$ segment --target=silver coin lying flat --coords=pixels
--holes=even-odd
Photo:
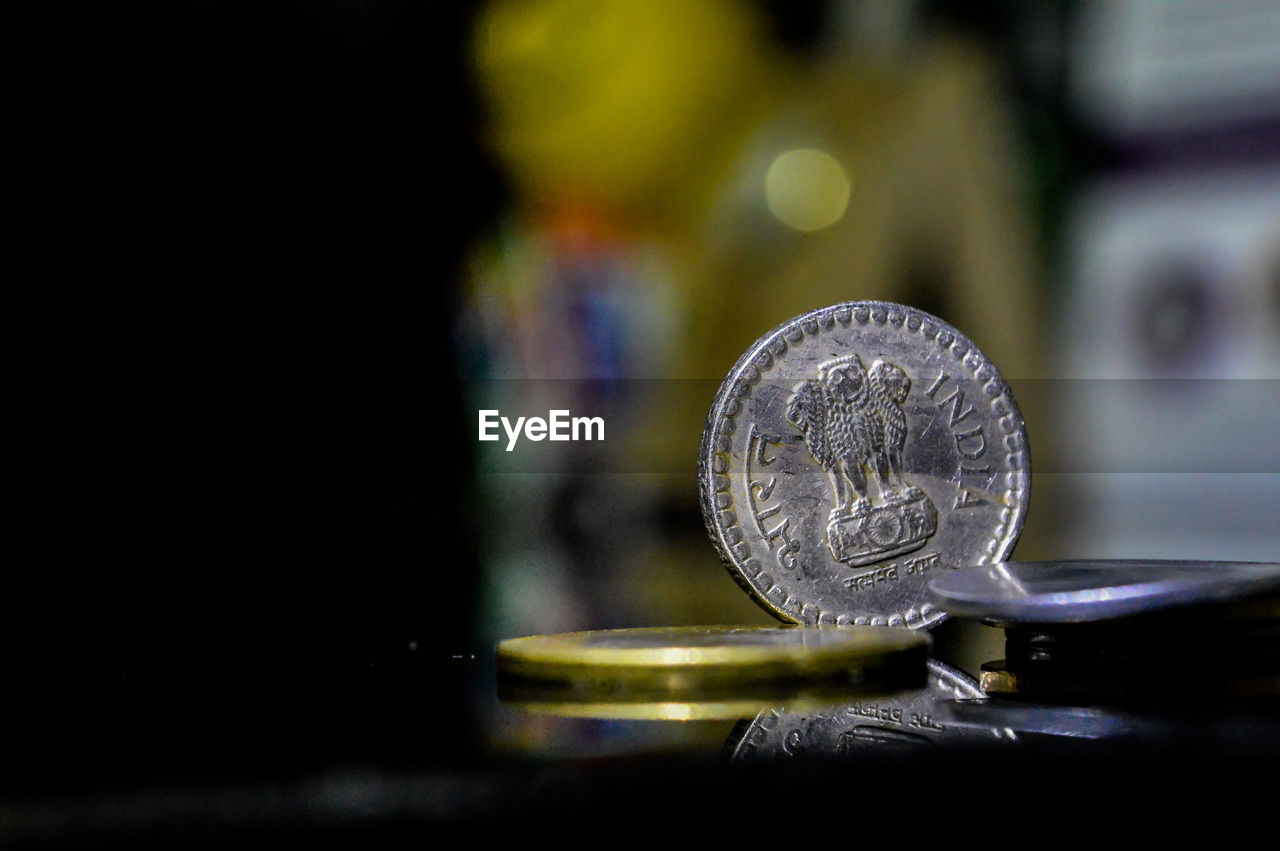
[[[749,347],[722,383],[709,412],[699,456],[700,499],[709,534],[731,574],[763,608],[785,622],[931,627],[946,615],[925,597],[929,579],[953,565],[1001,561],[1009,556],[1023,527],[1030,488],[1030,456],[1023,419],[1009,388],[989,360],[971,342],[942,320],[910,307],[881,302],[850,302],[813,311],[782,324]]]
[[[934,578],[928,592],[934,603],[952,613],[998,624],[1037,624],[1090,622],[1202,604],[1227,604],[1280,593],[1280,564],[1194,561],[1087,560],[1069,561],[1015,562],[959,570]]]

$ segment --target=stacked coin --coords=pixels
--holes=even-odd
[[[1007,563],[940,576],[930,584],[930,598],[953,613],[974,618],[1005,629],[1006,657],[984,665],[982,684],[986,693],[1040,697],[1110,697],[1158,691],[1184,678],[1177,675],[1191,668],[1200,687],[1224,694],[1280,694],[1280,565],[1261,563],[1127,560]]]

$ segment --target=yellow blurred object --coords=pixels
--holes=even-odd
[[[830,226],[842,218],[847,208],[850,195],[850,181],[847,172],[837,159],[824,151],[813,148],[801,148],[788,151],[778,156],[770,166],[765,178],[766,199],[770,212],[783,223],[799,231],[808,232]]]
[[[492,141],[526,196],[555,207],[571,199],[586,198],[618,210],[649,210],[668,201],[709,168],[728,127],[745,126],[752,111],[743,105],[756,98],[771,55],[754,7],[734,0],[621,0],[605,3],[580,0],[499,0],[490,5],[477,26],[473,61],[493,112]]]
[[[810,80],[795,87],[777,114],[758,128],[749,147],[761,155],[744,159],[717,212],[683,243],[691,281],[691,325],[701,330],[688,353],[686,376],[704,378],[722,377],[735,359],[759,334],[780,322],[823,305],[857,299],[876,299],[909,304],[939,315],[972,338],[1012,378],[1037,374],[1036,277],[1030,221],[1021,199],[1010,192],[1007,173],[1016,161],[1000,120],[1001,106],[992,60],[972,45],[939,36],[892,60],[873,61],[852,51],[835,55],[815,69]],[[734,185],[765,187],[775,164],[801,148],[815,148],[831,156],[856,184],[845,211],[826,227],[797,233],[774,217],[777,212],[742,203]]]

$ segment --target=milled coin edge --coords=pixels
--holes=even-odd
[[[783,322],[751,345],[732,367],[715,395],[704,425],[698,460],[699,498],[705,526],[721,560],[735,581],[765,610],[784,623],[904,626],[915,629],[930,628],[946,619],[947,614],[928,603],[884,618],[834,615],[811,604],[801,604],[785,592],[757,562],[754,568],[735,513],[728,474],[730,443],[741,401],[789,347],[838,326],[849,328],[855,323],[899,326],[922,334],[926,342],[936,342],[943,333],[952,339],[943,345],[982,384],[993,408],[1002,398],[1008,408],[996,418],[1003,432],[1008,466],[1001,521],[978,564],[1005,561],[1013,551],[1024,525],[1031,492],[1030,449],[1023,416],[1009,386],[997,368],[975,344],[947,322],[924,311],[896,303],[870,300],[845,302],[821,308]],[[769,597],[777,591],[784,598],[777,603]]]

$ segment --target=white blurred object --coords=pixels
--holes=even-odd
[[[1053,382],[1064,446],[1054,472],[1067,473],[1072,528],[1061,538],[1075,549],[1062,557],[1204,558],[1274,561],[1280,553],[1280,344],[1280,304],[1275,277],[1280,264],[1280,169],[1269,169],[1116,179],[1092,187],[1075,210],[1068,243],[1070,272],[1057,343],[1062,380]]]
[[[1081,11],[1070,72],[1073,96],[1080,113],[1113,132],[1126,135],[1200,128],[1245,119],[1280,116],[1280,0],[1091,0]]]
[[[1280,378],[1280,311],[1276,303],[1274,266],[1280,253],[1280,167],[1124,178],[1100,182],[1086,191],[1074,210],[1068,241],[1070,273],[1067,328],[1060,359],[1068,376],[1088,378]]]

